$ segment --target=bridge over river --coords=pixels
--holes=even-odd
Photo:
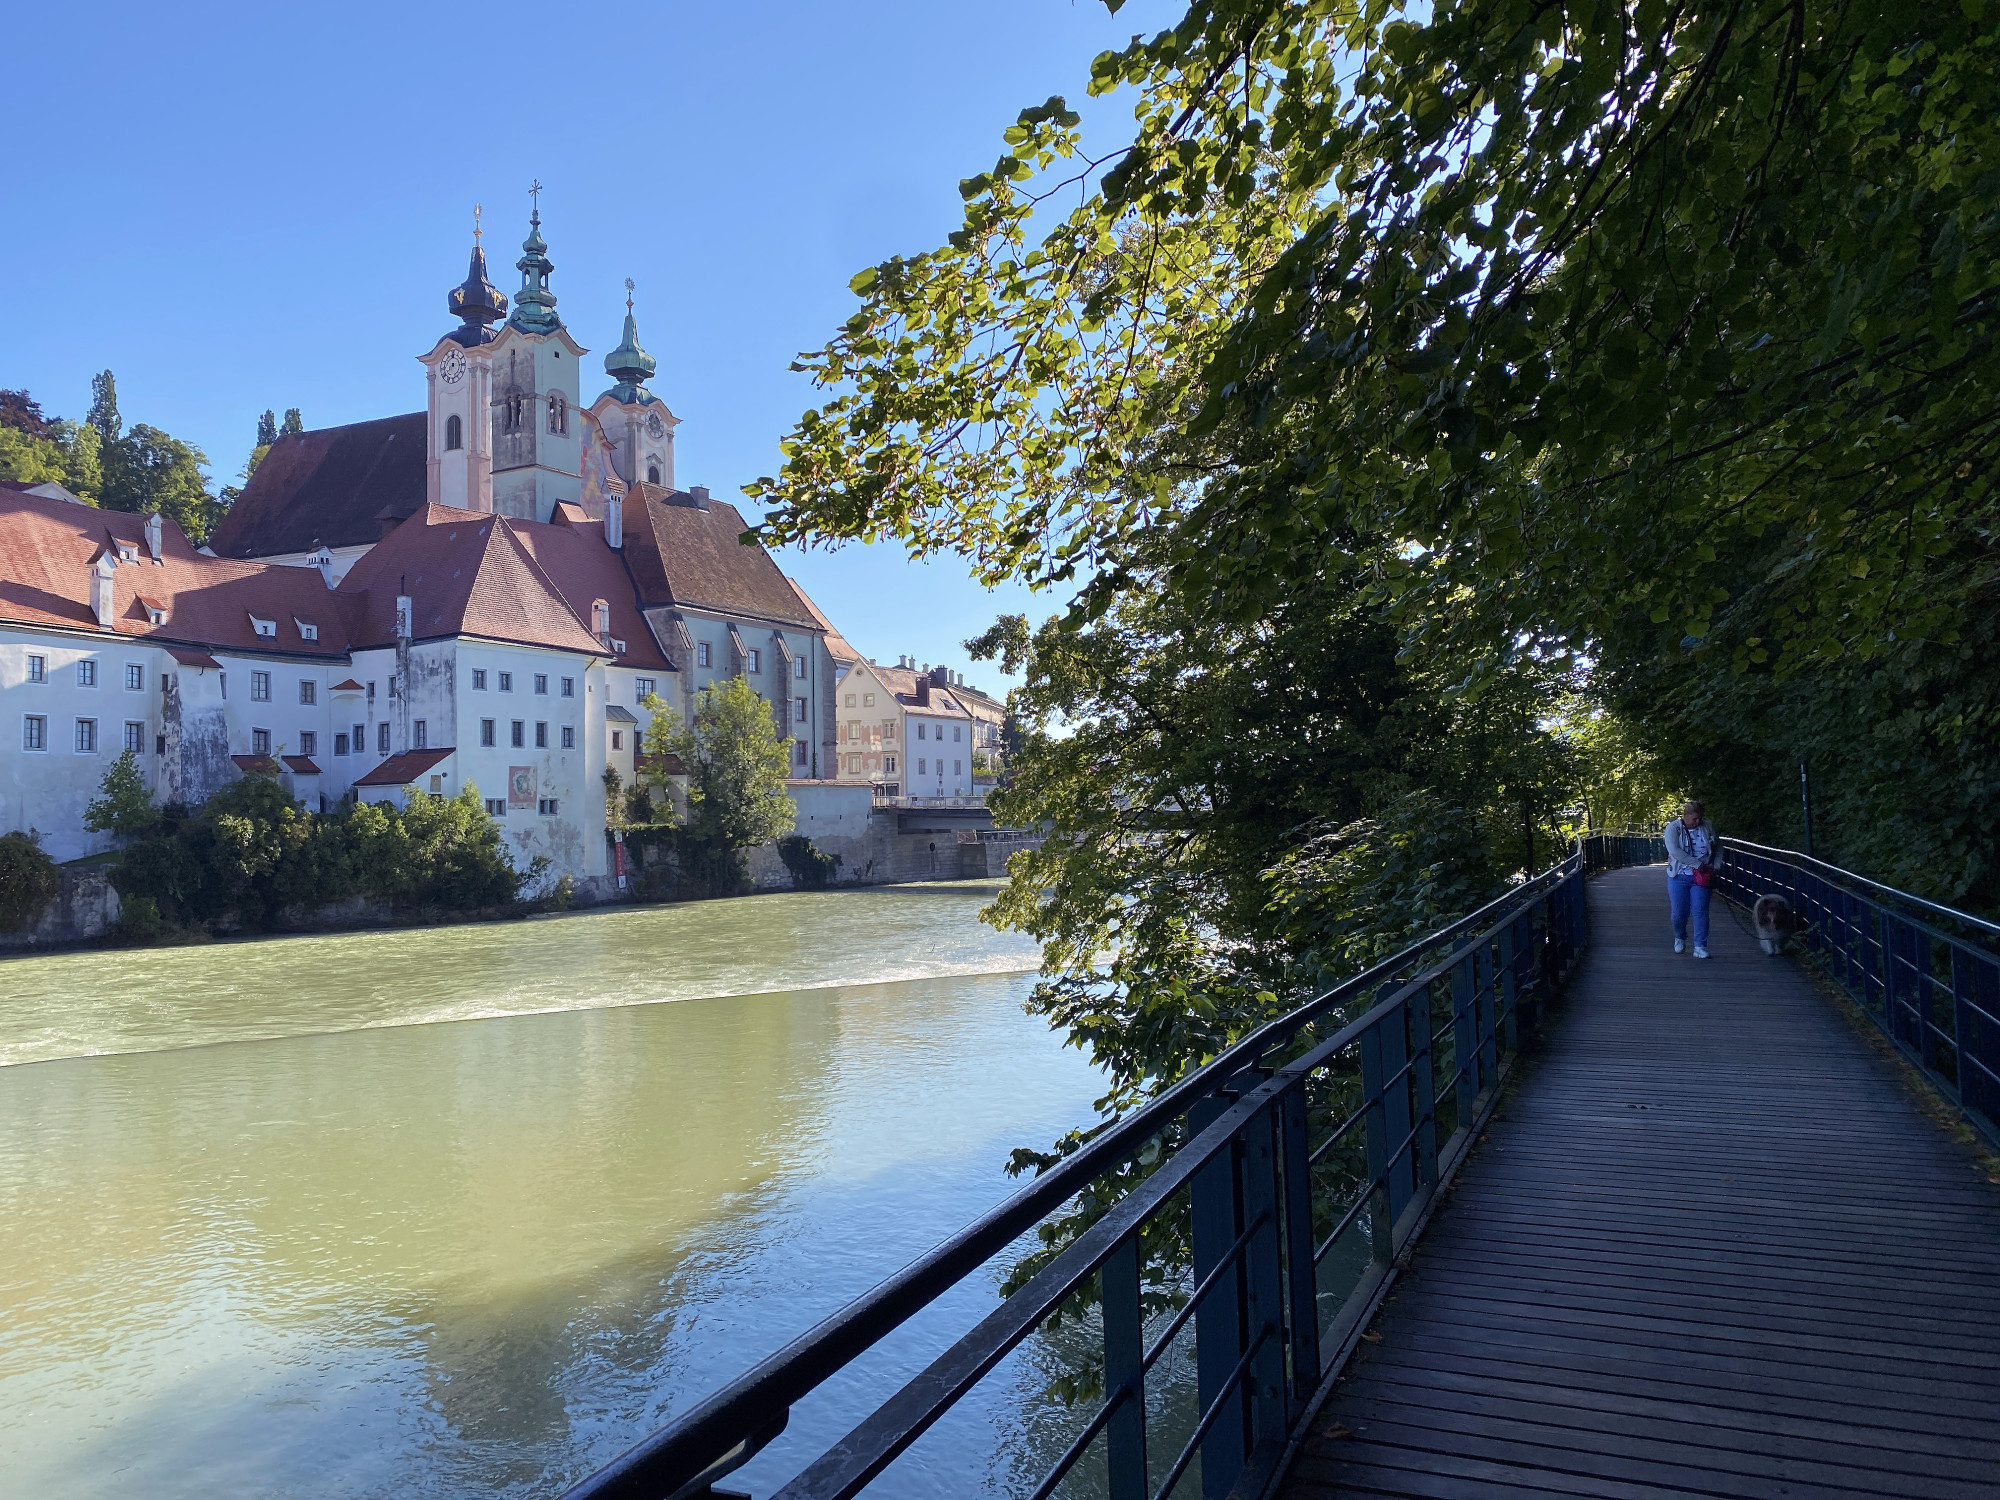
[[[1452,1497],[1969,1497],[2000,1494],[2000,1188],[1989,1173],[2000,1103],[2000,929],[1785,852],[1729,843],[1708,961],[1670,954],[1652,839],[1596,837],[1557,870],[1253,1036],[928,1256],[694,1409],[571,1493],[575,1500],[733,1493],[725,1477],[785,1425],[788,1411],[944,1289],[1021,1249],[1021,1236],[1101,1174],[1127,1169],[1128,1193],[1029,1282],[779,1491],[784,1500],[856,1496],[1060,1310],[1081,1318],[1102,1361],[1102,1394],[1077,1407],[1071,1444],[1023,1494],[1314,1500],[1340,1495]],[[1807,916],[1811,968],[1758,951],[1744,908],[1780,890]]]

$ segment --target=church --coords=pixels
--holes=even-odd
[[[424,410],[284,436],[270,448],[206,547],[197,550],[164,518],[126,517],[10,487],[0,502],[0,699],[17,706],[24,754],[0,760],[0,827],[36,827],[58,858],[73,858],[104,842],[82,830],[82,809],[121,747],[137,752],[157,798],[196,803],[249,767],[273,771],[309,806],[476,786],[519,861],[546,854],[554,871],[609,882],[615,873],[605,837],[605,770],[633,779],[652,702],[685,718],[701,686],[742,675],[766,701],[799,783],[836,777],[835,665],[825,623],[762,547],[742,541],[747,524],[732,505],[675,484],[675,415],[649,387],[658,363],[642,348],[629,296],[621,339],[602,363],[609,385],[585,404],[585,349],[560,318],[538,211],[525,241],[513,303],[491,283],[477,230],[466,279],[447,294],[454,325],[419,356],[427,389]],[[101,683],[124,684],[110,704]]]

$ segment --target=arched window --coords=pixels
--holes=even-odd
[[[458,414],[448,416],[445,426],[445,435],[444,446],[447,451],[462,449],[462,420]]]
[[[567,435],[567,417],[566,398],[560,393],[553,393],[549,396],[547,412],[548,430],[551,434]]]
[[[656,485],[660,483],[660,471],[658,465],[648,465],[647,476],[648,482]]]

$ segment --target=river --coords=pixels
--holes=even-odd
[[[1089,1120],[1099,1077],[1023,1008],[1035,949],[976,922],[991,887],[954,884],[761,897],[483,925],[7,959],[0,966],[0,1487],[26,1497],[551,1496],[1010,1192],[1006,1152]],[[1015,1494],[1062,1443],[1071,1418],[1041,1398],[1052,1353],[1032,1344],[869,1493],[893,1496]],[[761,1496],[993,1303],[998,1270],[959,1289],[795,1414],[792,1430],[738,1479]]]

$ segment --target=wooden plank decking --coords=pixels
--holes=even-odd
[[[1361,1352],[1316,1419],[1279,1500],[1326,1500],[1330,1496],[1519,1497],[2000,1497],[2000,1193],[1788,960],[1764,958],[1732,911],[1716,901],[1710,961],[1671,954],[1662,867],[1614,872],[1591,883],[1592,947],[1543,1048],[1468,1164]]]

